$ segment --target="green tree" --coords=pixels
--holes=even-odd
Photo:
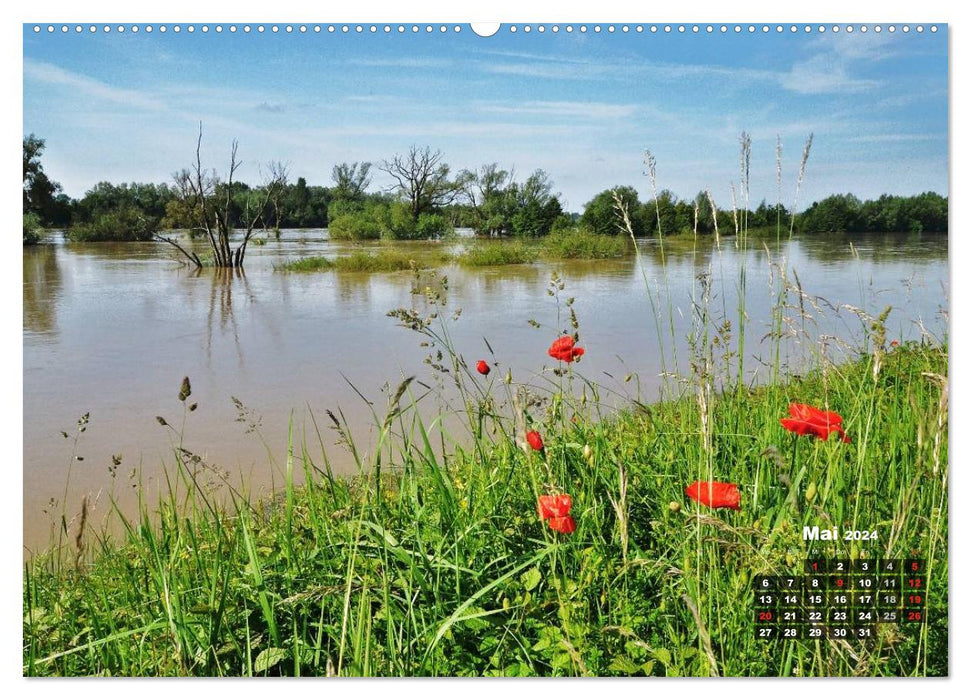
[[[334,166],[332,170],[332,178],[334,185],[331,192],[333,199],[340,199],[354,201],[360,201],[364,199],[367,189],[371,182],[370,170],[373,165],[369,162],[356,162],[349,164],[345,162]]]
[[[693,223],[692,219],[685,220],[686,209],[690,209],[693,219],[693,207],[678,207],[679,202],[677,197],[669,190],[664,190],[659,192],[655,198],[645,203],[641,209],[644,229],[648,235],[657,235],[659,231],[664,236],[677,234],[691,229]]]
[[[513,185],[510,189],[514,210],[510,220],[511,232],[515,235],[525,237],[537,237],[549,234],[558,217],[563,213],[558,194],[553,193],[553,184],[544,170],[537,170],[521,185]]]
[[[35,214],[40,225],[52,223],[57,219],[63,219],[63,200],[54,198],[61,190],[61,185],[49,179],[42,166],[41,159],[45,146],[45,141],[32,134],[23,138],[23,214]]]
[[[836,194],[814,203],[799,216],[799,230],[806,232],[856,232],[864,230],[862,218],[863,208],[861,201],[852,194]],[[885,206],[885,214],[895,220],[892,224],[893,228],[888,230],[898,230],[896,209],[900,206],[898,201],[888,200]]]
[[[636,190],[629,186],[617,186],[598,193],[585,205],[583,214],[580,219],[580,223],[595,233],[603,235],[614,235],[625,232],[622,216],[618,208],[617,198],[626,210],[635,236],[641,237],[647,235],[646,226]]]
[[[511,221],[515,206],[515,200],[513,176],[511,172],[500,168],[496,162],[482,166],[476,171],[462,171],[457,178],[463,196],[471,212],[469,223],[477,235],[506,235],[512,231]]]

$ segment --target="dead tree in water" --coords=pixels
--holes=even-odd
[[[234,188],[239,185],[233,180],[241,163],[237,158],[238,143],[235,139],[232,144],[230,164],[227,180],[223,182],[214,171],[208,172],[202,168],[201,157],[202,127],[200,123],[195,162],[191,169],[186,168],[174,174],[176,188],[191,214],[192,228],[205,233],[212,253],[212,265],[221,268],[242,268],[247,246],[257,224],[264,216],[270,202],[276,198],[286,182],[286,173],[284,169],[271,168],[271,175],[264,183],[254,212],[247,201],[242,223],[245,229],[241,240],[234,249],[230,243],[230,236],[234,231],[233,200]],[[156,238],[175,247],[195,266],[201,267],[205,264],[196,252],[188,249],[172,238],[156,233]]]

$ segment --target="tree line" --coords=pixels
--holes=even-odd
[[[72,240],[163,240],[177,244],[159,232],[178,228],[209,239],[217,255],[234,256],[240,251],[228,251],[229,234],[240,233],[247,242],[254,231],[278,232],[282,228],[329,228],[333,240],[440,238],[458,227],[471,228],[479,235],[535,238],[578,225],[605,236],[620,233],[619,205],[625,210],[634,236],[733,233],[741,227],[748,230],[787,230],[792,214],[784,205],[762,202],[750,211],[716,206],[707,191],[685,200],[666,189],[643,203],[633,186],[617,186],[596,194],[584,207],[582,214],[566,212],[548,174],[538,169],[524,178],[496,163],[454,172],[440,151],[418,146],[379,162],[340,163],[333,167],[328,185],[310,185],[304,177],[291,178],[288,165],[277,161],[260,168],[264,180],[255,186],[235,179],[238,161],[234,142],[227,172],[204,168],[200,157],[201,129],[194,164],[175,173],[170,184],[99,182],[79,199],[68,198],[44,171],[40,161],[45,142],[32,134],[24,139],[24,243],[35,242],[41,226],[65,228]],[[794,217],[794,230],[803,233],[856,232],[947,232],[948,199],[933,192],[907,197],[887,195],[863,202],[851,194],[837,194],[816,202]],[[381,171],[390,185],[379,192],[371,188],[374,172]]]

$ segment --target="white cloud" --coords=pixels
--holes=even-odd
[[[816,94],[832,92],[860,92],[874,89],[880,86],[880,81],[853,78],[849,75],[843,58],[836,53],[820,53],[805,61],[793,64],[789,72],[780,76],[779,82],[785,89],[802,94]]]
[[[89,97],[149,110],[162,110],[167,108],[164,103],[138,91],[114,87],[92,78],[65,70],[53,64],[24,58],[24,79],[46,84],[67,87],[73,92]]]

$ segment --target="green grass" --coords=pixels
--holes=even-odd
[[[552,233],[544,239],[542,244],[544,257],[551,259],[601,259],[623,257],[628,251],[631,242],[623,235],[616,236],[600,235],[580,227],[568,229]]]
[[[624,236],[606,236],[598,235],[579,227],[569,229],[553,233],[536,242],[528,242],[517,239],[511,239],[485,242],[479,240],[455,258],[461,266],[472,267],[482,267],[533,263],[542,258],[547,260],[598,259],[623,257],[629,251],[629,243]]]
[[[343,272],[388,272],[427,267],[444,261],[443,256],[415,255],[402,251],[389,248],[379,250],[375,252],[355,251],[345,256],[340,256],[330,259],[323,256],[315,256],[287,261],[278,268],[289,272],[318,272],[332,269]]]
[[[455,257],[458,264],[468,267],[481,267],[532,263],[537,260],[539,252],[537,246],[518,240],[508,240],[504,241],[477,242]]]
[[[325,256],[310,256],[286,261],[279,266],[278,269],[289,272],[318,272],[334,269],[334,262]]]

